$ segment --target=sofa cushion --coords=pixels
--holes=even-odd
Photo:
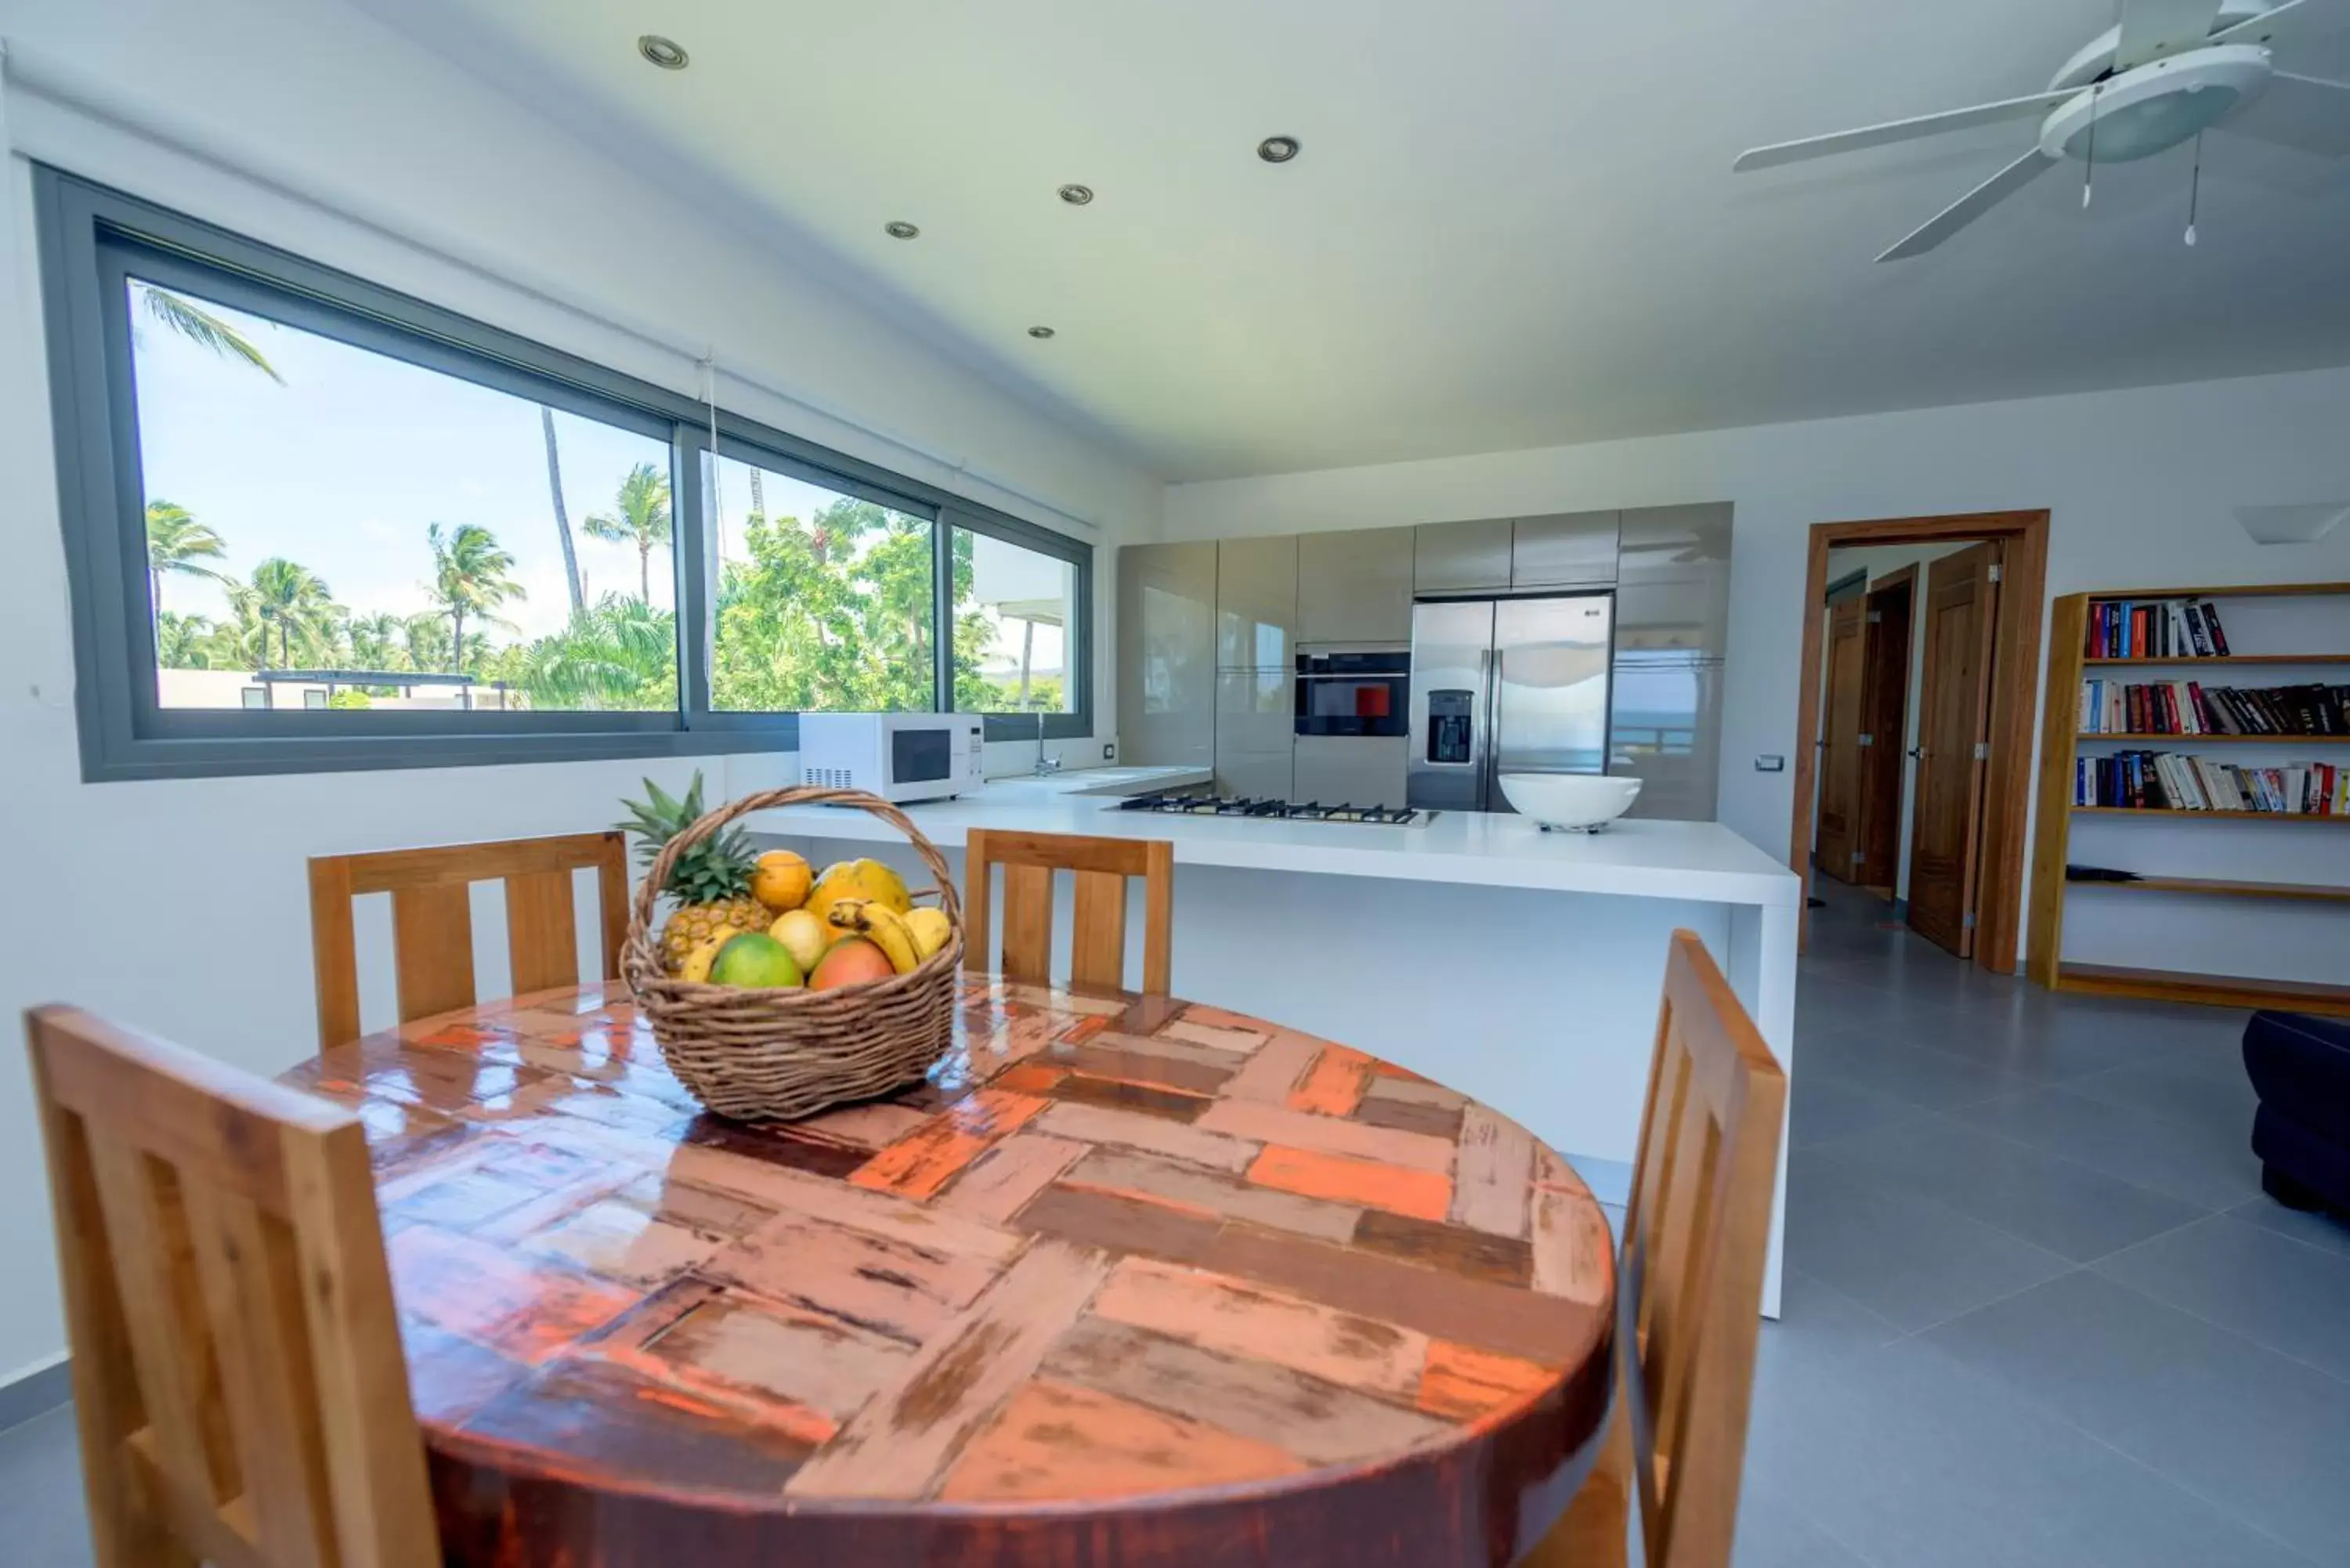
[[[2330,1137],[2350,1145],[2350,1021],[2263,1010],[2253,1014],[2243,1033],[2243,1059],[2252,1085],[2264,1105]]]

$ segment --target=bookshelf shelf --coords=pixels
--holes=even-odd
[[[2159,819],[2219,819],[2330,824],[2350,826],[2350,815],[2242,810],[2196,810],[2174,808],[2084,805],[2075,804],[2069,807],[2074,814]]]
[[[2281,1007],[2303,1012],[2350,1015],[2350,986],[2088,963],[2064,963],[2059,969],[2058,987],[2062,989],[2104,994],[2175,1001],[2239,1008]]]
[[[2067,882],[2070,888],[2091,888],[2120,891],[2166,893],[2191,896],[2350,903],[2350,887],[2320,884],[2265,882],[2186,877],[2144,877],[2129,881],[2083,880]]]
[[[2173,742],[2198,747],[2209,743],[2252,743],[2291,745],[2304,743],[2350,743],[2350,734],[2310,733],[2254,734],[2080,732],[2076,738],[2085,741],[2136,742]]]
[[[2154,670],[2157,686],[2225,669],[2250,679],[2217,680],[2219,687],[2262,688],[2296,678],[2253,672],[2350,664],[2350,582],[2103,590],[2059,597],[2054,603],[2040,746],[2026,972],[2052,989],[2241,1007],[2272,1007],[2350,1015],[2350,985],[2065,960],[2064,954],[2068,890],[2170,896],[2181,905],[2169,916],[2160,903],[2140,909],[2125,929],[2191,962],[2196,950],[2167,920],[2209,919],[2220,911],[2183,907],[2217,898],[2268,907],[2226,917],[2275,922],[2337,919],[2350,898],[2342,839],[2287,836],[2267,855],[2274,867],[2256,868],[2264,839],[2242,841],[2241,870],[2311,875],[2305,884],[2163,873],[2158,863],[2169,846],[2183,858],[2199,843],[2210,869],[2238,869],[2230,861],[2210,862],[2211,840],[2130,834],[2137,880],[2068,882],[2065,869],[2075,824],[2088,818],[2122,818],[2178,827],[2191,820],[2350,825],[2350,815],[2074,805],[2077,766],[2082,758],[2110,759],[2109,745],[2129,745],[2192,755],[2251,745],[2293,751],[2307,742],[2316,761],[2350,766],[2349,733],[2170,733],[2081,731],[2085,681],[2116,669]],[[2102,638],[2126,610],[2100,610],[2126,601],[2216,601],[2229,633],[2298,651],[2090,656],[2093,626]],[[2143,641],[2176,649],[2182,639],[2180,612],[2172,610],[2168,637],[2147,636],[2143,618],[2135,623]],[[2294,599],[2313,601],[2255,614],[2247,601]],[[2300,951],[2303,926],[2274,928]],[[2213,967],[2258,961],[2221,955],[2201,960]],[[2116,919],[2115,905],[2097,901],[2091,906]],[[2214,691],[2212,672],[2204,675],[2204,693]],[[2186,628],[2201,636],[2191,611]]]
[[[2219,656],[2191,655],[2170,657],[2086,657],[2082,661],[2087,665],[2101,666],[2165,667],[2251,665],[2324,665],[2350,663],[2350,653],[2324,654],[2262,654]]]

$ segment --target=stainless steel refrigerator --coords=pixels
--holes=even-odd
[[[1430,810],[1512,811],[1496,781],[1503,773],[1607,773],[1613,596],[1601,594],[1423,602],[1414,605],[1407,802]]]

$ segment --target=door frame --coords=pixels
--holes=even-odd
[[[1864,717],[1874,720],[1868,701],[1873,680],[1884,679],[1890,662],[1894,704],[1899,714],[1898,731],[1888,747],[1872,727],[1871,752],[1894,758],[1889,767],[1873,756],[1863,772],[1858,815],[1864,854],[1886,847],[1888,860],[1885,890],[1888,903],[1898,898],[1898,867],[1903,850],[1902,833],[1903,757],[1910,713],[1908,686],[1917,647],[1917,605],[1920,586],[1918,566],[1913,563],[1870,583],[1864,596],[1865,606],[1899,595],[1904,604],[1901,639],[1897,650],[1877,629],[1881,622],[1871,620],[1864,638]],[[1866,877],[1858,886],[1872,889],[1877,884]],[[1889,771],[1889,798],[1882,786]],[[1889,814],[1889,826],[1878,818]]]
[[[1990,723],[1991,755],[1986,766],[1983,846],[1978,875],[1976,965],[1996,973],[2014,973],[2020,945],[2041,646],[2046,610],[2046,560],[2050,512],[2043,509],[1814,524],[1809,530],[1801,655],[1794,774],[1787,863],[1808,886],[1818,726],[1823,698],[1821,668],[1829,550],[1835,547],[2000,539],[2004,543]]]

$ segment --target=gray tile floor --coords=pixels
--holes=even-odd
[[[2237,1054],[2243,1014],[2054,996],[2022,982],[1991,979],[1887,923],[1887,907],[1828,887],[1800,987],[1784,1319],[1763,1329],[1736,1568],[2310,1568],[2350,1560],[2350,1226],[2282,1210],[2262,1197],[2246,1140],[2253,1104]],[[60,1410],[0,1435],[0,1562],[26,1568],[80,1568],[88,1563],[68,1414]]]

